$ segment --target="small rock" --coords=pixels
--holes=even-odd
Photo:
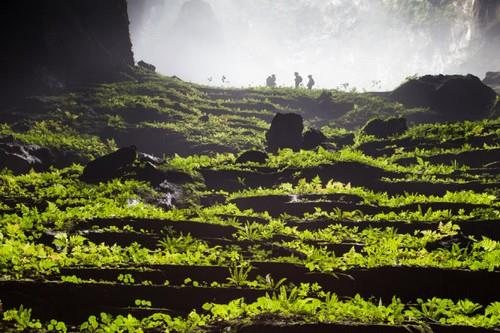
[[[268,160],[269,156],[267,153],[261,151],[251,150],[243,153],[236,159],[236,163],[245,163],[252,162],[256,163],[263,164]]]
[[[304,133],[302,148],[306,150],[310,150],[314,149],[324,143],[327,139],[325,135],[319,130],[315,129],[310,129]]]

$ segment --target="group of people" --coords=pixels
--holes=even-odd
[[[276,81],[276,76],[277,75],[273,74],[266,78],[266,86],[272,88],[276,87],[277,86]],[[295,88],[298,88],[302,86],[303,80],[302,76],[297,72],[294,73],[295,77]],[[312,75],[308,75],[308,77],[307,88],[311,90],[314,87],[315,83],[314,79],[313,79]]]

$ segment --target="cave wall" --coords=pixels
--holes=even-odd
[[[134,61],[129,33],[129,23],[126,0],[9,0],[2,3],[0,14],[0,40],[2,47],[2,69],[0,77],[0,95],[6,97],[22,95],[30,93],[45,92],[75,84],[100,82],[114,80],[129,66],[133,65]]]
[[[468,62],[472,65],[476,63],[484,64],[481,69],[484,71],[500,71],[500,0],[475,0],[473,10],[476,27],[475,35],[477,40],[475,54],[474,52]]]

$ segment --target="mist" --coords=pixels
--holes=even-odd
[[[475,0],[454,1],[450,0],[421,1],[416,0],[173,0],[153,2],[141,24],[132,20],[131,29],[135,58],[154,64],[160,73],[177,76],[184,80],[205,84],[241,87],[263,85],[268,74],[276,74],[278,86],[293,86],[293,72],[298,71],[302,76],[313,75],[318,87],[367,90],[391,90],[409,76],[440,73],[475,74],[481,77],[491,64],[486,61],[469,61],[484,42],[476,29],[472,8]],[[223,84],[222,76],[228,78]]]

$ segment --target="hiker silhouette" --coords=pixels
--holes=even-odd
[[[300,73],[296,72],[294,73],[295,77],[295,88],[299,88],[303,81],[303,78],[298,74]]]
[[[267,78],[266,81],[266,86],[269,87],[273,88],[276,87],[276,78],[275,74],[273,74]]]
[[[312,75],[308,75],[308,79],[309,79],[307,84],[307,88],[310,90],[314,87],[315,83],[314,79],[313,79]]]

